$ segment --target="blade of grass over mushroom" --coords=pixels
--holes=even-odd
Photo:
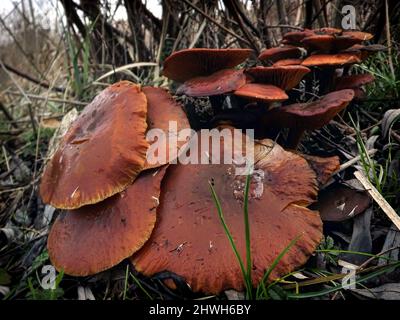
[[[124,72],[127,70],[134,69],[132,68],[149,67],[156,67],[157,65],[157,63],[151,62],[139,62],[135,63],[129,64],[119,67],[118,67],[102,75],[92,82],[98,82],[106,78],[115,74],[115,73]]]
[[[59,270],[63,269],[66,274],[78,276],[87,276],[110,268],[140,249],[150,236],[156,221],[156,209],[159,204],[160,185],[165,173],[166,166],[155,171],[147,171],[139,176],[137,180],[124,191],[97,204],[83,207],[75,210],[62,212],[53,225],[48,238],[48,250],[52,264]]]
[[[283,90],[276,86],[264,84],[249,83],[234,91],[235,95],[245,98],[249,100],[264,102],[280,102],[288,99],[287,94]]]
[[[232,164],[210,164],[206,166],[192,164],[186,165],[171,165],[163,182],[163,189],[157,214],[159,219],[151,237],[144,247],[130,258],[137,271],[149,276],[164,270],[176,273],[184,278],[195,293],[199,291],[216,294],[227,289],[243,290],[246,286],[235,254],[221,224],[207,182],[212,181],[224,215],[224,219],[235,242],[238,254],[243,257],[246,253],[246,241],[243,211],[245,176],[235,175],[236,165]],[[296,236],[300,227],[306,234],[280,262],[271,274],[271,279],[277,278],[302,265],[321,240],[321,221],[317,213],[306,208],[316,198],[316,183],[315,174],[304,159],[297,155],[286,151],[270,140],[262,140],[255,150],[256,167],[251,176],[248,198],[248,217],[249,221],[252,265],[252,285],[257,286],[266,269],[284,248],[286,244]],[[208,159],[214,159],[219,153],[222,160],[227,147],[221,138],[221,150],[209,150]],[[285,224],[285,232],[280,228]]]
[[[206,76],[223,69],[232,68],[241,63],[248,58],[253,51],[250,49],[218,49],[196,48],[178,51],[173,53],[165,60],[164,65],[163,74],[167,77],[171,79],[182,83],[195,77]]]
[[[241,87],[246,84],[246,77],[243,72],[243,69],[239,70],[231,69],[225,69],[216,72],[208,76],[200,77],[196,77],[189,80],[179,87],[176,94],[182,94],[193,97],[210,96],[218,95],[231,92]]]
[[[83,111],[78,118],[71,126],[63,138],[57,151],[45,167],[40,186],[40,193],[43,201],[52,205],[57,208],[74,209],[82,206],[99,202],[125,189],[136,177],[143,168],[148,144],[145,138],[147,106],[146,96],[137,85],[124,81],[115,84],[102,91]]]
[[[186,115],[179,103],[175,101],[171,95],[164,88],[148,87],[143,87],[142,89],[147,99],[147,116],[148,130],[155,129],[167,134],[165,135],[155,137],[154,140],[148,141],[151,145],[147,151],[146,162],[143,169],[155,168],[168,163],[172,162],[178,158],[180,148],[187,142],[183,140],[176,141],[178,133],[185,129],[189,129],[190,125]],[[151,143],[156,143],[156,146],[163,146],[159,149],[152,147]],[[176,125],[176,128],[170,128],[170,124]],[[159,153],[164,152],[163,155]]]

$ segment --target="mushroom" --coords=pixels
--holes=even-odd
[[[371,200],[367,193],[363,191],[358,191],[341,184],[334,184],[319,192],[318,201],[312,205],[313,210],[318,210],[323,221],[328,221],[337,222],[346,220],[354,217],[354,216],[359,214],[369,207]]]
[[[206,76],[223,69],[233,68],[247,59],[253,51],[250,49],[219,49],[197,48],[192,49],[186,49],[175,52],[165,59],[164,64],[163,74],[167,77],[178,82],[182,83],[195,77]]]
[[[268,127],[276,127],[291,128],[286,147],[295,149],[297,146],[305,130],[311,130],[320,128],[329,122],[342,110],[347,106],[354,96],[354,91],[350,89],[346,89],[329,93],[320,99],[312,102],[293,104],[271,109],[265,116],[265,125]]]
[[[351,75],[339,77],[336,80],[335,85],[335,89],[337,90],[348,89],[353,89],[355,92],[355,96],[356,98],[360,98],[364,96],[364,91],[363,93],[362,87],[367,84],[372,83],[375,79],[375,77],[371,74],[358,74],[354,75]]]
[[[302,63],[303,59],[283,59],[276,62],[272,65],[273,67],[282,66],[299,65]]]
[[[354,45],[362,42],[363,41],[357,38],[354,38],[348,35],[340,36],[336,36],[325,34],[323,35],[315,35],[303,38],[302,42],[310,52],[315,51],[329,52],[335,50],[333,51],[338,51],[346,49]]]
[[[184,278],[194,292],[217,294],[226,289],[244,290],[244,282],[240,267],[222,226],[208,183],[213,185],[219,198],[225,221],[233,237],[240,256],[245,257],[245,240],[243,212],[244,186],[246,177],[235,175],[236,164],[183,165],[171,165],[164,181],[158,210],[156,227],[150,239],[142,249],[132,256],[131,260],[136,269],[146,275],[151,276],[162,271],[171,271]],[[252,276],[253,285],[257,287],[266,270],[290,242],[300,235],[299,239],[282,258],[269,276],[269,282],[294,270],[304,264],[321,240],[322,225],[318,213],[306,208],[316,198],[316,187],[315,174],[301,156],[284,150],[271,140],[263,140],[255,149],[255,159],[259,159],[251,176],[248,205],[250,230],[251,230]],[[223,156],[226,147],[222,144],[220,150],[209,153],[210,159],[218,155]]]
[[[302,31],[295,31],[284,34],[283,38],[282,43],[289,45],[301,45],[301,42],[305,37],[310,36],[315,34],[312,30],[308,29],[306,29]]]
[[[300,155],[306,160],[310,166],[315,172],[317,176],[317,180],[320,187],[326,184],[330,179],[335,172],[339,170],[340,164],[339,157],[335,156],[329,157],[321,157],[303,154]]]
[[[298,65],[296,66],[280,66],[264,67],[260,66],[247,69],[246,73],[253,78],[256,83],[262,83],[271,84],[276,86],[284,90],[290,90],[296,86],[297,86],[304,76],[311,71],[309,68],[302,66]]]
[[[83,111],[64,136],[57,151],[45,167],[40,186],[40,194],[43,201],[57,208],[68,209],[74,209],[82,206],[99,202],[125,189],[136,177],[143,168],[148,144],[145,138],[147,105],[146,96],[137,85],[126,81],[122,81],[112,85],[101,92]]]
[[[361,41],[368,41],[372,39],[373,37],[374,36],[370,33],[363,32],[359,31],[343,31],[343,35],[345,36],[349,36],[353,38],[359,39]]]
[[[362,62],[358,54],[352,53],[339,53],[337,54],[318,54],[312,55],[306,58],[302,63],[303,66],[311,67],[322,66],[327,66],[338,67],[351,64],[359,63]]]
[[[245,98],[249,100],[264,102],[280,102],[288,99],[287,94],[280,88],[273,85],[253,83],[249,83],[234,91],[234,95],[239,96]]]
[[[160,136],[157,135],[157,139],[162,139],[159,141],[154,141],[156,137],[150,141],[149,140],[150,146],[147,152],[144,169],[155,168],[165,164],[173,162],[179,155],[179,151],[186,141],[180,140],[177,141],[177,135],[183,130],[190,129],[190,125],[186,115],[180,104],[176,102],[170,94],[164,89],[156,87],[142,87],[143,92],[146,96],[148,105],[147,110],[147,121],[149,130],[154,129],[168,134]],[[163,156],[157,152],[164,149],[165,156],[164,160],[160,157]],[[153,149],[152,143],[156,143]],[[148,134],[148,139],[152,136]]]
[[[196,77],[186,81],[186,82],[179,87],[176,93],[194,97],[211,96],[218,95],[231,92],[237,89],[246,84],[246,77],[243,72],[243,69],[239,70],[231,69],[225,69],[216,72],[208,76]]]
[[[149,238],[156,222],[156,209],[159,204],[160,184],[165,172],[165,166],[155,171],[148,171],[141,173],[134,183],[124,191],[96,204],[82,207],[78,209],[63,212],[58,216],[51,229],[48,240],[48,248],[50,260],[57,270],[62,270],[67,274],[77,276],[85,276],[94,274],[110,268],[140,249]]]
[[[258,57],[258,59],[262,61],[264,60],[268,60],[272,62],[275,62],[279,60],[286,59],[296,59],[301,57],[302,53],[301,49],[295,46],[292,46],[288,45],[286,46],[278,47],[266,49],[262,51]]]

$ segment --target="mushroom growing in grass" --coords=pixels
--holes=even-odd
[[[321,98],[312,102],[287,105],[270,110],[265,116],[265,126],[284,128],[290,128],[290,130],[287,142],[287,147],[295,149],[298,145],[302,137],[305,130],[309,130],[318,129],[322,127],[332,120],[336,115],[338,113],[345,108],[354,97],[354,91],[350,89],[346,89],[329,93]]]
[[[352,75],[344,76],[336,78],[335,85],[335,89],[337,90],[348,89],[353,89],[355,92],[355,97],[357,98],[361,98],[364,96],[364,92],[362,88],[363,87],[368,84],[373,82],[376,78],[371,74],[355,74],[357,75]]]
[[[64,136],[58,149],[52,158],[47,164],[41,180],[40,193],[43,201],[57,208],[68,209],[74,209],[82,206],[99,202],[123,190],[132,183],[144,166],[146,153],[148,146],[145,136],[146,131],[147,99],[139,86],[126,81],[122,81],[110,86],[101,92],[83,111]]]
[[[244,281],[240,267],[221,222],[208,182],[214,186],[220,202],[226,224],[231,232],[239,253],[245,259],[246,246],[243,212],[245,176],[235,175],[236,164],[185,165],[170,165],[164,180],[158,209],[156,226],[151,237],[144,247],[130,258],[137,270],[148,276],[167,270],[175,273],[184,278],[194,292],[217,294],[227,289],[244,290]],[[303,265],[316,248],[322,237],[322,227],[320,218],[317,212],[309,210],[307,206],[315,200],[317,189],[315,173],[311,170],[305,159],[298,155],[284,150],[271,140],[263,140],[255,148],[256,167],[251,176],[248,205],[250,230],[252,278],[253,286],[258,286],[266,270],[291,241],[300,236],[297,241],[282,258],[270,275],[269,281],[276,279]],[[225,145],[221,143],[221,147],[217,154],[209,153],[208,157],[212,159],[217,156],[223,157]]]

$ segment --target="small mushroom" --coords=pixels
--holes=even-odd
[[[299,84],[299,83],[305,75],[311,71],[309,68],[302,66],[299,65],[295,66],[280,66],[264,67],[260,66],[247,69],[246,72],[249,75],[254,79],[256,83],[260,83],[271,84],[276,86],[284,90],[290,90]]]
[[[110,268],[140,249],[149,238],[156,222],[156,209],[159,204],[160,185],[166,168],[162,167],[155,171],[147,171],[139,176],[134,183],[121,193],[115,195],[97,204],[85,206],[75,210],[64,211],[58,216],[51,229],[48,240],[48,249],[51,262],[58,270],[62,270],[67,274],[77,276],[85,276],[94,274]]]
[[[225,69],[216,72],[208,76],[196,77],[186,81],[186,82],[179,87],[176,93],[194,97],[211,96],[218,95],[231,92],[237,89],[246,84],[246,77],[243,72],[243,69],[238,70],[232,69]]]
[[[212,74],[220,70],[232,68],[246,60],[253,51],[250,49],[219,49],[197,48],[192,49],[186,49],[175,52],[165,59],[163,73],[167,77],[181,83],[196,77],[207,76]]]
[[[335,86],[336,90],[349,89],[356,89],[361,87],[374,81],[375,77],[371,74],[355,74],[357,75],[353,75],[343,76],[336,79],[336,84]]]
[[[101,92],[83,111],[64,136],[57,151],[45,167],[40,186],[40,194],[43,201],[57,208],[68,209],[74,209],[82,206],[99,202],[125,189],[136,177],[143,168],[145,161],[148,144],[145,137],[146,128],[147,100],[140,87],[127,81],[123,81],[112,85]]]
[[[273,85],[265,84],[252,83],[248,83],[243,86],[235,91],[234,90],[234,95],[239,96],[245,98],[249,100],[264,102],[280,102],[288,99],[287,94],[280,88]]]
[[[318,201],[312,205],[312,208],[319,211],[323,221],[329,221],[338,222],[353,218],[354,216],[359,214],[369,207],[371,202],[370,198],[366,192],[352,189],[342,184],[334,184],[321,191],[318,197]]]
[[[244,290],[244,281],[240,268],[218,215],[208,183],[213,185],[220,200],[226,224],[231,232],[241,257],[246,257],[243,211],[244,188],[246,177],[235,175],[235,164],[185,165],[179,164],[169,166],[169,171],[164,179],[160,202],[157,212],[157,225],[150,239],[143,248],[130,258],[137,270],[148,276],[164,271],[171,271],[184,278],[194,292],[217,294],[227,289]],[[251,176],[248,207],[251,234],[252,272],[253,285],[257,287],[266,270],[289,243],[301,234],[299,239],[282,258],[269,277],[270,281],[286,274],[303,265],[319,243],[322,236],[322,227],[319,214],[306,208],[316,197],[316,187],[315,174],[301,156],[286,151],[270,140],[263,140],[255,149],[256,167]],[[209,153],[210,159],[218,155],[223,156],[225,149],[223,143],[217,154]]]
[[[286,59],[296,59],[301,57],[302,53],[301,49],[295,46],[292,46],[288,45],[286,46],[278,47],[266,49],[262,51],[258,57],[258,59],[262,61],[264,60],[268,60],[272,62],[275,62],[279,60]]]
[[[350,89],[346,89],[329,93],[320,99],[312,102],[293,104],[271,109],[265,116],[265,126],[291,128],[286,147],[295,149],[297,146],[305,130],[311,130],[320,128],[325,125],[347,106],[354,96],[354,91]]]

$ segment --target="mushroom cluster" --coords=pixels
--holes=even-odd
[[[240,267],[221,223],[209,187],[211,182],[219,197],[224,214],[240,255],[244,258],[246,247],[243,212],[245,176],[235,174],[237,163],[186,164],[175,161],[184,147],[200,138],[198,132],[187,141],[170,142],[168,134],[164,139],[166,156],[163,161],[149,161],[151,145],[147,134],[151,128],[169,132],[170,121],[177,123],[177,132],[191,127],[185,112],[168,91],[161,88],[143,87],[127,81],[121,81],[106,88],[86,107],[61,140],[59,147],[45,167],[39,191],[44,202],[63,210],[56,218],[48,238],[49,256],[54,266],[69,275],[80,276],[91,275],[110,268],[127,258],[137,270],[148,276],[164,271],[170,271],[184,278],[193,291],[217,294],[226,289],[243,290],[245,286]],[[315,250],[322,237],[322,221],[318,212],[308,208],[317,198],[319,186],[326,183],[339,166],[339,159],[308,156],[284,149],[267,134],[271,128],[290,128],[286,147],[295,148],[304,131],[322,127],[349,104],[358,88],[372,79],[365,75],[344,75],[334,80],[334,85],[320,99],[305,102],[292,100],[294,88],[317,69],[327,66],[336,74],[338,68],[361,61],[363,54],[378,50],[361,45],[367,34],[337,30],[331,28],[285,34],[282,47],[265,50],[259,56],[260,60],[272,64],[239,68],[253,53],[251,49],[191,49],[175,52],[165,60],[163,74],[180,83],[175,94],[192,97],[209,97],[215,111],[214,124],[218,131],[249,128],[258,129],[258,138],[253,144],[255,164],[250,176],[248,203],[251,235],[252,280],[255,287],[274,260],[291,241],[301,235],[270,275],[269,280],[278,278],[303,265]],[[199,150],[190,149],[196,156],[222,159],[228,146],[221,135],[219,149]],[[310,63],[310,59],[325,60],[347,57],[345,63]],[[305,49],[311,54],[304,59]]]

